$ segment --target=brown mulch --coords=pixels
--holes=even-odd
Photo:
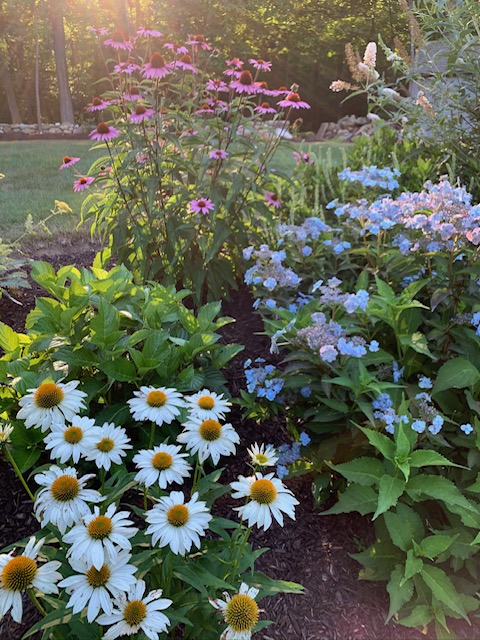
[[[274,525],[266,532],[255,530],[250,539],[255,548],[269,547],[269,551],[261,556],[255,567],[272,577],[300,583],[305,587],[305,595],[283,594],[262,601],[265,617],[276,622],[255,636],[264,640],[430,640],[435,636],[389,623],[384,624],[388,609],[388,597],[384,584],[358,580],[360,565],[349,556],[373,542],[373,528],[369,519],[356,514],[324,517],[319,509],[314,510],[309,477],[286,480],[300,503],[296,510],[296,521],[287,520],[284,527]],[[252,299],[247,289],[242,288],[224,303],[222,314],[235,317],[236,321],[222,329],[223,341],[245,344],[245,350],[234,359],[227,373],[231,393],[236,396],[243,387],[243,360],[260,356],[272,361],[268,351],[270,341],[263,335],[261,319],[252,311]],[[0,459],[0,548],[38,531],[38,524],[32,515],[32,503],[24,498],[23,489],[7,463]],[[77,245],[33,246],[28,249],[32,258],[49,261],[56,269],[66,264],[89,267],[98,248],[94,244],[84,241]],[[240,408],[235,407],[230,418],[241,435],[242,445],[248,446],[254,442],[263,442],[277,445],[289,440],[282,418],[273,418],[259,425],[250,420],[242,420]],[[0,319],[19,331],[23,331],[26,314],[33,307],[35,297],[45,293],[33,283],[33,289],[14,292],[22,307],[5,297],[0,299]],[[37,613],[29,603],[25,603],[24,624],[16,625],[8,615],[0,623],[0,640],[19,640],[37,618]],[[464,623],[453,622],[452,626],[461,640],[480,640],[480,624],[470,627]],[[243,459],[239,457],[229,466],[228,481],[247,470]],[[228,497],[221,503],[222,515],[234,517],[234,501]]]

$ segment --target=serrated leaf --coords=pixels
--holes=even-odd
[[[11,327],[4,323],[0,321],[0,347],[7,353],[13,352],[20,344],[19,336]]]
[[[434,386],[432,390],[432,396],[448,389],[454,388],[458,389],[472,387],[480,381],[480,372],[467,358],[458,357],[447,361],[439,370]]]
[[[454,537],[443,535],[433,535],[426,538],[420,543],[419,548],[420,554],[432,560],[450,547],[455,540],[456,536]]]
[[[424,535],[424,529],[422,521],[419,515],[412,509],[403,503],[399,503],[395,511],[389,511],[384,514],[384,520],[392,541],[397,547],[406,552],[411,548],[414,541],[422,539]]]
[[[432,450],[416,450],[410,455],[409,463],[411,467],[419,468],[427,466],[452,466],[462,468],[461,466],[451,462],[444,456]]]
[[[354,511],[358,511],[361,515],[365,515],[374,511],[377,504],[377,492],[372,488],[354,484],[348,486],[345,491],[341,494],[337,503],[327,511],[324,512],[320,515],[329,515],[341,513],[348,513]]]
[[[454,585],[445,572],[437,567],[429,565],[424,565],[422,572],[422,578],[426,584],[431,590],[434,596],[441,602],[468,621],[468,619],[462,603],[461,594],[458,593]]]
[[[137,376],[136,366],[131,361],[124,359],[116,359],[118,360],[103,363],[98,365],[98,369],[102,371],[110,378],[117,381],[126,382],[134,382]]]
[[[371,445],[375,447],[384,457],[391,461],[395,460],[394,459],[395,453],[395,445],[393,441],[385,435],[371,429],[366,428],[356,425],[367,437]]]
[[[379,485],[378,506],[372,518],[373,521],[380,515],[390,509],[391,507],[396,505],[399,497],[403,494],[406,484],[405,478],[398,478],[388,475],[384,475],[380,481]]]
[[[371,486],[378,484],[385,472],[384,467],[380,460],[370,457],[359,457],[346,463],[335,465],[331,465],[332,469],[339,473],[349,481],[357,483],[363,486]]]
[[[438,359],[431,353],[428,347],[428,343],[425,335],[420,332],[416,332],[411,335],[404,336],[400,336],[400,342],[402,345],[411,347],[416,352],[429,357],[434,360]]]
[[[390,605],[386,623],[391,619],[393,615],[397,613],[403,605],[410,601],[413,595],[413,580],[410,579],[405,581],[401,584],[404,577],[404,572],[402,564],[397,564],[391,574],[390,579],[386,587],[390,597]]]
[[[400,617],[398,621],[400,625],[406,626],[410,628],[415,627],[421,627],[425,628],[429,624],[433,617],[433,612],[431,607],[427,605],[419,605],[414,607],[411,613],[404,617]]]
[[[423,561],[415,556],[412,548],[407,551],[407,557],[404,569],[404,575],[401,581],[407,581],[417,574],[421,572],[423,567]]]

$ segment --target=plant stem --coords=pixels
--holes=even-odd
[[[5,454],[7,458],[12,466],[17,476],[18,477],[32,502],[35,502],[35,498],[33,494],[27,484],[24,478],[22,473],[10,452],[7,446],[4,447]]]
[[[152,422],[151,426],[150,435],[149,444],[148,448],[151,449],[154,445],[155,435],[156,423],[154,422]]]
[[[247,542],[252,531],[252,527],[248,527],[245,532],[242,543],[241,543],[239,551],[237,555],[233,569],[229,576],[229,580],[231,578],[235,579],[239,565]]]

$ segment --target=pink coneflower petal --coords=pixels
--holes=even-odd
[[[166,63],[163,57],[160,53],[156,52],[152,54],[149,63],[146,63],[142,71],[143,77],[150,79],[161,79],[173,71],[174,65],[170,63]]]
[[[155,113],[154,109],[145,107],[141,105],[138,105],[133,113],[129,117],[130,122],[135,123],[139,123],[145,120],[147,120],[153,117]]]
[[[159,38],[163,37],[163,34],[157,30],[141,27],[137,29],[137,35],[145,37],[150,37]]]
[[[86,177],[82,176],[74,182],[73,189],[75,192],[79,192],[84,190],[88,188],[90,184],[94,182],[94,177]]]
[[[93,97],[91,104],[87,107],[87,111],[90,112],[101,111],[107,108],[110,104],[110,102],[97,97]]]
[[[237,69],[237,70],[241,70],[243,68],[244,62],[235,56],[234,58],[226,60],[226,65],[229,67],[233,67]]]
[[[275,208],[279,208],[283,205],[278,195],[272,192],[267,192],[264,197],[266,202],[269,206],[273,206]]]
[[[254,111],[263,115],[266,114],[273,114],[277,113],[276,109],[271,106],[268,102],[263,102],[263,103],[255,108]]]
[[[226,83],[222,80],[216,79],[209,79],[207,83],[206,88],[207,91],[224,92],[228,92],[228,87]]]
[[[191,56],[187,54],[185,54],[178,60],[174,63],[174,66],[182,69],[183,70],[187,70],[191,71],[196,74],[197,72],[198,74],[198,69],[193,65]]]
[[[63,162],[60,166],[59,169],[61,170],[74,165],[75,164],[81,159],[77,157],[64,156],[63,158]]]
[[[198,198],[200,199],[193,200],[189,202],[190,211],[193,213],[200,214],[198,213],[206,214],[210,211],[214,209],[215,207],[214,203],[210,199],[204,198]]]
[[[141,68],[139,65],[131,62],[121,62],[117,64],[114,67],[113,71],[116,73],[123,73],[129,75],[133,74],[133,73]]]
[[[266,71],[271,71],[271,69],[272,63],[269,61],[265,61],[261,59],[255,60],[257,59],[249,59],[249,63],[255,68],[259,70]]]
[[[301,109],[299,108],[309,109],[310,105],[305,102],[300,100],[299,94],[292,92],[287,95],[285,99],[278,102],[278,106],[284,108],[288,108]]]
[[[142,98],[142,95],[138,87],[134,86],[124,93],[122,97],[126,100],[132,101],[136,101]]]
[[[293,152],[293,154],[296,164],[304,163],[309,164],[313,164],[313,160],[311,158],[309,153],[305,152],[297,153],[299,152]]]
[[[242,71],[239,78],[231,83],[230,87],[234,89],[237,93],[251,95],[259,93],[259,88],[253,81],[250,71]]]
[[[212,48],[206,41],[204,36],[200,34],[196,34],[198,35],[189,36],[189,40],[185,43],[188,45],[193,45],[197,50],[199,46],[201,48],[204,50],[211,50]]]
[[[208,103],[204,103],[200,108],[195,111],[195,114],[214,114],[215,112]]]
[[[133,44],[129,41],[128,37],[125,37],[123,33],[119,30],[115,30],[112,34],[110,38],[106,39],[103,43],[104,45],[109,46],[117,50],[122,50],[131,51],[133,48]]]
[[[186,46],[175,44],[177,43],[165,43],[163,46],[167,49],[168,49],[172,51],[177,55],[183,55],[188,54],[189,50]]]
[[[100,122],[95,130],[90,133],[89,136],[92,140],[103,141],[108,141],[119,136],[119,131],[113,127],[108,125],[104,122]]]
[[[88,29],[89,32],[97,36],[103,36],[108,34],[108,30],[105,28],[96,28],[92,26],[89,26]]]
[[[219,160],[226,159],[229,155],[229,154],[226,150],[220,149],[215,149],[210,152],[209,157],[210,159]]]

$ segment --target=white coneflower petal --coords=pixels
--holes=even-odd
[[[57,570],[62,564],[57,561],[51,561],[41,565],[37,561],[37,557],[44,540],[43,538],[37,542],[33,536],[25,547],[23,554],[15,556],[11,554],[0,554],[0,620],[10,609],[13,620],[21,624],[23,614],[22,599],[22,592],[29,588],[35,588],[45,594],[55,594],[59,592],[56,583],[63,577]]]
[[[275,449],[272,445],[267,445],[263,444],[259,445],[256,443],[246,450],[250,457],[252,464],[258,466],[264,467],[273,466],[277,463],[278,459],[277,453]]]
[[[77,478],[77,471],[71,467],[63,469],[53,465],[50,469],[34,476],[35,481],[40,485],[45,485],[37,495],[34,506],[35,515],[43,527],[50,522],[58,527],[59,531],[63,534],[67,528],[80,521],[84,515],[89,514],[89,508],[87,502],[96,503],[105,499],[98,491],[85,488],[85,484],[96,476],[92,474]]]
[[[142,386],[139,391],[133,392],[136,397],[127,401],[129,405],[133,418],[138,421],[151,421],[160,426],[165,423],[170,424],[180,413],[180,409],[184,407],[184,401],[182,395],[176,389],[163,387],[157,388],[149,386]]]
[[[201,544],[200,539],[204,534],[212,517],[208,510],[205,502],[198,500],[198,493],[193,494],[190,501],[186,503],[183,492],[173,492],[168,496],[162,497],[154,507],[146,513],[146,521],[150,524],[145,533],[152,535],[152,543],[161,547],[169,546],[172,552],[183,556],[190,551],[192,545],[199,548]]]
[[[126,450],[131,449],[130,438],[127,437],[125,428],[118,427],[113,423],[104,423],[102,427],[96,427],[92,430],[94,437],[94,444],[88,448],[85,458],[90,461],[94,461],[98,468],[104,468],[107,472],[113,464],[122,464],[122,457],[126,456]]]
[[[51,458],[55,458],[61,463],[65,463],[72,458],[74,464],[78,462],[80,458],[85,456],[89,448],[95,444],[95,432],[92,430],[95,425],[95,420],[87,417],[74,416],[70,424],[51,424],[51,431],[44,439],[46,449],[51,450],[50,454]]]
[[[189,454],[180,453],[182,447],[173,445],[161,444],[150,450],[142,450],[133,457],[133,461],[139,470],[135,477],[136,481],[148,487],[158,483],[160,488],[165,489],[170,483],[183,483],[184,479],[190,476],[191,465],[184,460]]]
[[[84,400],[88,394],[76,389],[80,382],[75,380],[67,383],[44,382],[37,388],[28,390],[29,392],[19,400],[20,409],[17,415],[17,419],[25,419],[25,427],[40,427],[43,432],[49,429],[53,423],[64,424],[66,420],[70,421],[85,407]]]
[[[249,477],[239,476],[239,480],[230,484],[234,491],[232,498],[250,498],[247,504],[236,508],[241,518],[248,521],[248,526],[256,525],[265,530],[269,528],[272,522],[272,516],[283,527],[283,513],[295,520],[295,505],[299,504],[298,500],[294,497],[292,492],[284,486],[282,482],[272,474],[264,476],[258,471],[254,476]]]
[[[167,616],[158,612],[169,607],[173,602],[168,599],[162,599],[162,590],[158,589],[150,592],[144,597],[146,586],[144,580],[139,580],[131,586],[127,595],[121,594],[111,614],[103,614],[97,618],[97,623],[103,625],[112,625],[103,636],[104,640],[114,640],[121,636],[137,634],[141,630],[151,640],[158,640],[158,634],[166,632],[170,622]]]
[[[223,394],[218,394],[207,389],[203,389],[195,394],[185,398],[185,404],[190,412],[190,416],[204,420],[211,419],[217,420],[224,417],[226,413],[230,411],[231,403],[224,399]]]
[[[252,637],[252,632],[259,619],[259,609],[255,599],[258,594],[258,589],[251,587],[249,588],[246,583],[242,583],[238,593],[231,596],[226,592],[224,592],[224,600],[218,599],[209,599],[211,605],[222,613],[228,626],[221,636],[222,640],[248,640]]]
[[[217,419],[209,418],[205,419],[192,415],[189,421],[183,425],[184,431],[177,437],[177,441],[184,444],[189,451],[193,454],[198,453],[199,462],[203,463],[210,455],[214,464],[217,464],[221,455],[227,456],[235,453],[236,449],[235,444],[238,444],[240,440],[238,435],[230,423],[222,425]]]

